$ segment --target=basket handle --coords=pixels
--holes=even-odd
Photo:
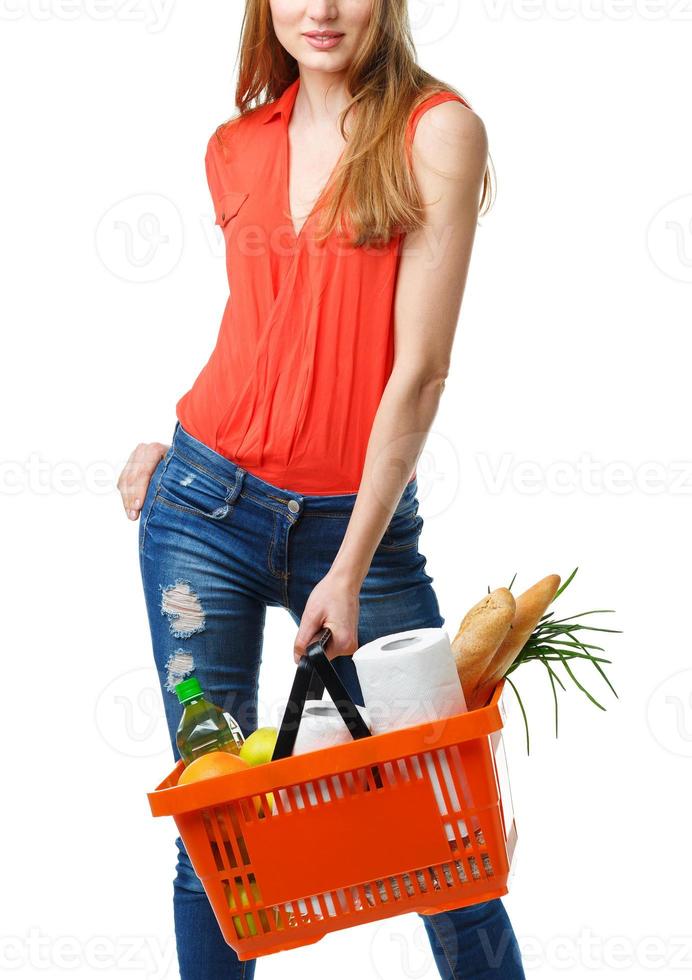
[[[371,733],[326,654],[325,649],[332,636],[331,630],[325,625],[313,638],[306,648],[306,652],[299,661],[288,702],[285,709],[271,761],[288,757],[293,752],[300,722],[314,673],[318,675],[331,697],[354,740],[369,737]]]

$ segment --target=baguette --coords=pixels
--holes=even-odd
[[[454,653],[457,670],[468,709],[471,709],[475,700],[475,690],[477,685],[508,632],[515,614],[515,599],[507,588],[499,588],[488,594],[467,612],[451,645]]]
[[[516,599],[516,612],[510,629],[489,663],[478,684],[476,694],[478,706],[484,706],[496,685],[505,675],[525,645],[555,596],[561,581],[559,574],[552,574],[539,581]]]

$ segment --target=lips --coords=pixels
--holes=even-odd
[[[311,31],[304,34],[307,43],[317,50],[328,50],[336,47],[345,35],[341,32],[329,31]]]

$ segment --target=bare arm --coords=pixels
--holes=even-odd
[[[420,119],[413,144],[413,168],[423,199],[427,204],[424,227],[406,237],[397,283],[394,314],[395,344],[394,365],[373,423],[360,487],[343,542],[327,576],[313,590],[306,606],[294,650],[296,661],[315,632],[326,622],[333,630],[332,656],[354,652],[357,646],[358,594],[379,543],[418,460],[438,408],[449,365],[477,225],[479,201],[488,150],[485,127],[477,115],[457,101],[449,101],[430,108]]]

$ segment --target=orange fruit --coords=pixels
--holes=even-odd
[[[214,751],[203,755],[194,760],[185,767],[178,781],[178,785],[182,785],[205,779],[228,774],[248,769],[250,765],[238,756],[224,751]]]

